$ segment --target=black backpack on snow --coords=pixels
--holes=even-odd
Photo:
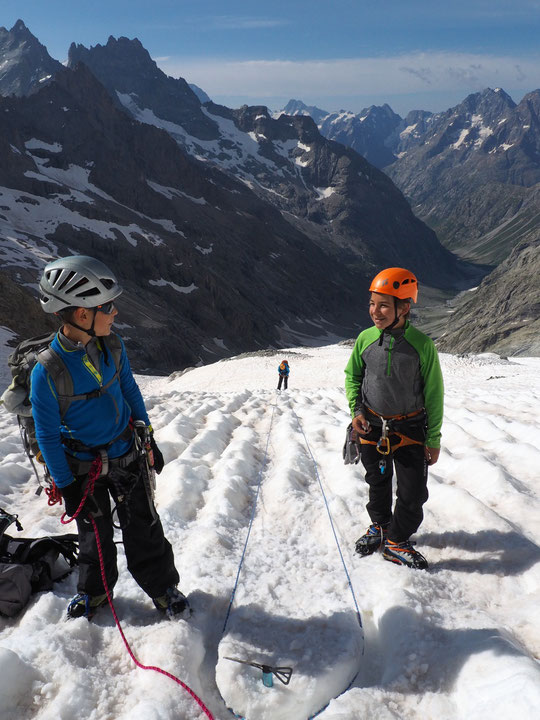
[[[16,414],[25,451],[31,463],[39,483],[38,494],[43,490],[34,460],[43,465],[46,483],[50,484],[50,476],[41,454],[36,438],[30,398],[30,379],[33,368],[37,362],[43,365],[53,380],[56,387],[61,419],[63,418],[73,400],[88,399],[104,392],[121,371],[121,341],[115,333],[101,339],[114,361],[116,369],[115,375],[109,383],[97,392],[86,395],[74,395],[72,378],[61,358],[50,346],[57,333],[55,332],[35,337],[22,341],[8,358],[12,379],[10,386],[5,390],[0,399],[7,411]]]
[[[67,534],[37,538],[15,538],[4,533],[11,523],[15,523],[20,532],[22,528],[16,515],[11,515],[0,508],[0,615],[12,617],[26,606],[32,593],[51,590],[54,582],[62,579],[71,572],[78,560],[78,536],[74,534]]]

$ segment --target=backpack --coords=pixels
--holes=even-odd
[[[34,460],[43,465],[45,480],[50,485],[50,476],[37,442],[30,398],[30,381],[32,371],[37,361],[43,365],[53,380],[56,388],[61,420],[63,418],[72,402],[78,399],[86,399],[100,395],[113,383],[120,373],[122,345],[118,336],[114,334],[100,339],[112,356],[115,364],[116,372],[112,379],[98,391],[84,395],[74,395],[72,378],[63,360],[50,346],[57,333],[55,332],[35,337],[22,341],[8,358],[12,379],[10,386],[5,390],[0,399],[7,411],[16,414],[24,448],[38,480],[39,487],[36,494],[40,494],[43,488]]]
[[[33,593],[53,589],[53,583],[62,579],[71,572],[78,560],[78,536],[74,534],[67,534],[37,538],[14,538],[4,532],[14,521],[19,531],[23,529],[16,515],[12,515],[0,508],[0,615],[12,617],[25,607]]]

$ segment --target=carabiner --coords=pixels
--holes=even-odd
[[[391,450],[390,442],[388,436],[387,420],[382,418],[381,438],[377,441],[376,448],[379,453],[383,455],[389,455]]]

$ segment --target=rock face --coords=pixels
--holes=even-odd
[[[257,198],[245,185],[187,156],[168,134],[150,125],[137,123],[115,107],[109,94],[82,63],[74,71],[63,69],[48,86],[26,98],[0,98],[0,252],[3,270],[21,285],[34,287],[46,259],[79,252],[96,256],[112,267],[127,290],[120,302],[121,316],[138,368],[164,372],[246,350],[297,341],[297,332],[313,338],[350,333],[357,321],[356,278],[285,220],[277,210]],[[16,312],[8,326],[17,331]],[[36,318],[42,312],[36,302]]]
[[[538,279],[540,275],[540,231],[536,230],[529,238],[520,242],[506,259],[490,275],[485,278],[477,289],[468,293],[449,321],[447,330],[437,344],[441,350],[454,353],[461,352],[481,352],[490,351],[505,355],[540,356],[540,295]]]
[[[520,235],[508,236],[504,247],[495,242],[493,250],[489,249],[488,233],[495,237],[512,223],[525,205],[529,205],[533,198],[533,188],[540,180],[540,91],[529,93],[517,106],[503,90],[489,90],[469,96],[463,103],[448,111],[431,117],[427,129],[416,141],[414,146],[405,149],[397,162],[385,169],[410,200],[417,215],[428,220],[447,246],[472,259],[494,264],[506,257],[515,243],[519,241]]]
[[[111,36],[105,46],[99,45],[88,49],[82,45],[73,43],[68,50],[68,67],[73,68],[79,63],[84,63],[108,90],[120,108],[134,101],[139,107],[147,108],[157,115],[183,127],[185,132],[196,135],[200,140],[212,140],[218,138],[217,129],[201,110],[201,101],[183,78],[175,79],[164,74],[157,66],[138,39],[130,40],[124,37],[116,39]]]
[[[274,206],[293,224],[327,252],[332,253],[351,270],[366,276],[392,258],[392,263],[411,266],[423,280],[448,287],[464,279],[454,257],[442,248],[435,235],[416,219],[402,195],[384,173],[380,172],[356,153],[323,137],[310,116],[303,114],[273,118],[266,107],[244,107],[234,110],[209,102],[202,107],[195,94],[180,93],[178,87],[188,88],[184,81],[169,78],[159,71],[138,40],[109,38],[107,45],[88,48],[71,45],[68,66],[83,62],[137,120],[163,127],[188,154],[201,159],[242,181],[265,202]]]
[[[26,95],[40,88],[52,78],[62,67],[61,63],[51,58],[46,49],[30,32],[22,21],[18,20],[9,32],[5,27],[0,27],[0,95],[7,96],[12,95],[21,96]]]
[[[329,114],[319,122],[320,131],[326,137],[353,149],[378,168],[383,168],[397,159],[394,149],[387,142],[387,138],[391,137],[402,121],[401,117],[393,112],[389,106],[386,104],[382,106],[372,106],[363,110],[358,114],[343,112]]]
[[[312,117],[323,136],[353,149],[378,168],[382,169],[396,161],[402,152],[420,141],[432,114],[424,111],[412,111],[404,120],[387,105],[366,107],[359,114],[344,110],[329,112],[313,106],[308,106],[299,100],[290,100],[280,113],[292,115],[308,115]]]
[[[390,176],[409,200],[416,215],[436,231],[443,244],[467,259],[492,266],[498,264],[525,235],[540,211],[536,186],[540,181],[540,90],[530,92],[518,105],[501,89],[487,89],[469,96],[461,103],[445,112],[434,114],[415,110],[402,119],[387,106],[369,108],[358,114],[343,112],[329,114],[318,121],[322,135],[353,148]],[[295,100],[297,109],[303,104]]]

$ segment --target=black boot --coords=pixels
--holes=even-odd
[[[364,535],[357,540],[355,548],[356,552],[362,556],[370,555],[377,551],[384,543],[386,539],[386,528],[376,523],[372,523]]]
[[[413,548],[413,543],[406,541],[399,543],[395,543],[386,539],[383,551],[383,555],[384,559],[394,563],[404,565],[416,569],[428,569],[428,563],[425,557]]]

